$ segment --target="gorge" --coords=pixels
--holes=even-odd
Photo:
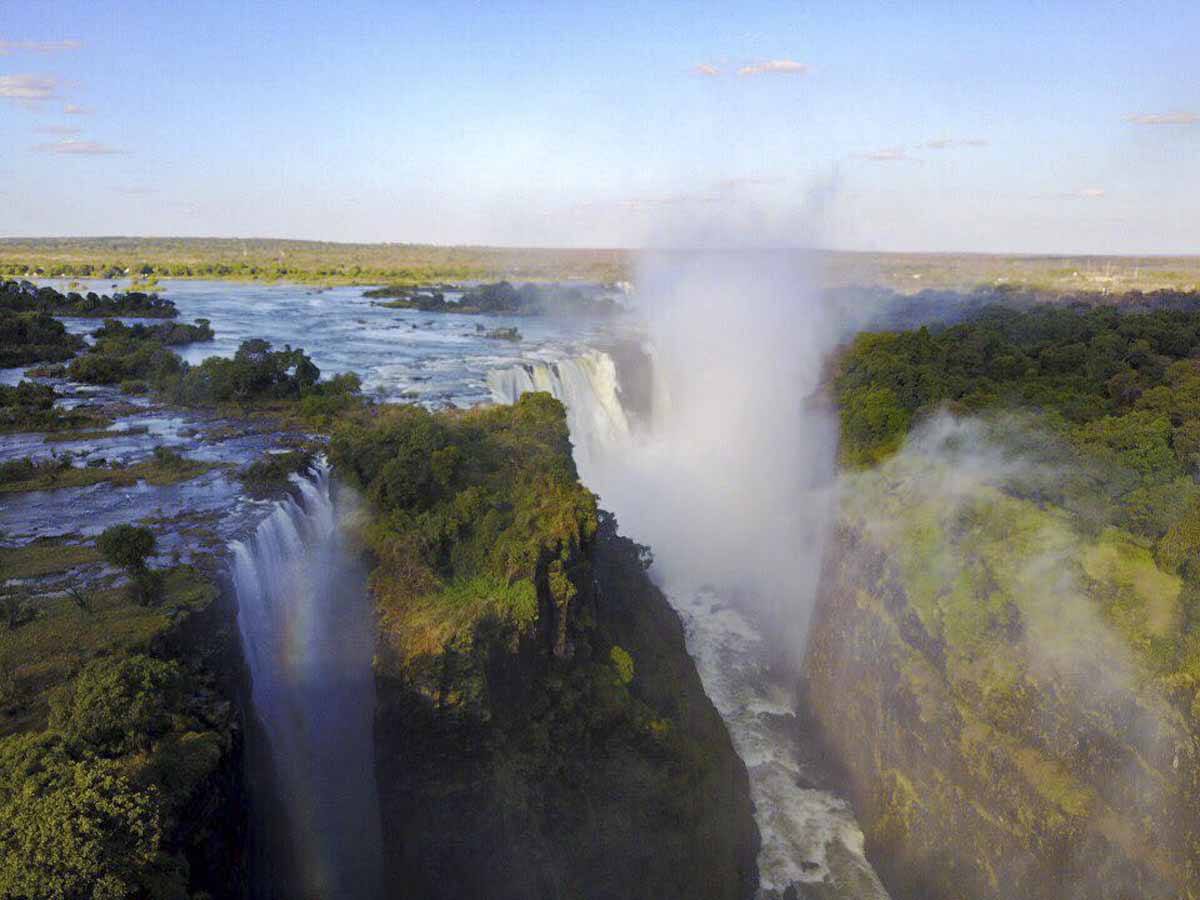
[[[785,257],[699,258],[642,273],[638,316],[603,321],[523,317],[519,341],[494,343],[480,333],[512,320],[372,306],[356,292],[181,283],[171,294],[181,313],[212,321],[179,350],[185,363],[217,353],[278,377],[264,406],[181,405],[46,374],[55,409],[105,422],[99,434],[9,435],[4,451],[48,461],[56,447],[80,452],[80,466],[29,469],[53,489],[16,492],[0,512],[7,560],[44,544],[67,560],[66,576],[106,592],[113,576],[89,561],[90,539],[115,521],[154,521],[166,559],[227,581],[244,659],[244,713],[205,776],[223,785],[194,827],[226,817],[229,828],[202,855],[174,824],[162,847],[178,847],[213,894],[391,896],[400,884],[420,896],[949,897],[966,884],[974,897],[1061,896],[1066,879],[1089,896],[1175,896],[1195,879],[1195,736],[1191,721],[1190,410],[1197,322],[1186,297],[1058,307],[977,296],[828,302]],[[196,639],[171,630],[138,647],[195,668],[199,685],[230,664],[182,650]],[[997,418],[1015,388],[1063,410],[1068,425]],[[105,326],[99,357],[166,334]],[[309,343],[312,359],[246,342],[255,333]],[[68,606],[11,632],[19,642],[65,617],[89,615]],[[215,697],[238,694],[228,682],[195,709],[216,728]],[[370,400],[334,378],[354,362]],[[225,373],[195,364],[172,377],[196,390],[195,372]],[[215,605],[188,628],[220,629]],[[732,305],[729,301],[753,275],[762,289]],[[284,396],[312,363],[322,377]],[[13,654],[23,692],[36,670]],[[69,331],[89,335],[97,323],[65,318]],[[91,534],[64,530],[85,509]],[[167,752],[172,732],[152,731],[152,746]]]

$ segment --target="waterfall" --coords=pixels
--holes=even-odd
[[[620,390],[612,357],[604,353],[594,351],[575,357],[553,362],[528,363],[509,368],[494,370],[488,373],[488,384],[494,403],[511,404],[523,393],[534,391],[548,392],[564,403],[567,411],[569,428],[575,445],[576,462],[581,472],[589,472],[593,463],[599,460],[606,450],[624,443],[630,435],[629,422],[620,398]]]
[[[250,674],[253,709],[270,766],[273,802],[255,802],[256,828],[269,859],[258,861],[254,879],[255,897],[294,896],[376,898],[382,896],[382,853],[373,743],[375,692],[371,661],[374,642],[373,615],[363,569],[343,536],[342,520],[353,512],[357,502],[349,490],[334,491],[328,465],[321,459],[308,477],[293,476],[298,496],[278,501],[250,538],[230,543],[240,633]],[[252,770],[250,778],[266,777]]]
[[[735,516],[746,476],[732,461],[722,474],[725,484],[717,484],[711,469],[688,460],[688,431],[666,438],[656,432],[663,421],[650,421],[646,434],[632,434],[621,401],[622,391],[612,358],[594,351],[578,359],[551,363],[535,362],[491,373],[489,383],[494,401],[510,404],[526,391],[545,390],[564,402],[582,480],[599,493],[633,539],[650,540],[657,560],[651,572],[684,622],[687,643],[706,691],[725,722],[738,752],[747,767],[762,844],[758,859],[762,897],[782,897],[792,884],[822,883],[823,896],[883,900],[889,896],[864,855],[864,837],[847,802],[833,793],[811,786],[813,768],[802,759],[790,682],[775,671],[777,650],[768,637],[778,638],[779,623],[766,621],[752,603],[740,603],[736,590],[715,590],[687,570],[698,553],[711,555],[723,566],[721,546],[702,546],[684,554],[676,537],[679,509],[661,511],[666,504],[645,500],[661,494],[664,473],[677,468],[683,474],[667,483],[668,491],[679,485],[717,498],[709,509]],[[667,385],[654,384],[656,408],[667,409],[671,403]],[[751,495],[750,515],[767,516],[763,497]],[[733,544],[733,555],[754,559],[754,546]],[[745,437],[734,427],[726,438],[731,442]],[[796,487],[781,479],[777,489],[790,490]],[[795,467],[803,467],[807,461],[797,457]],[[783,553],[797,553],[796,547],[784,547]]]

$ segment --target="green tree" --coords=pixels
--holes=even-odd
[[[70,686],[53,699],[50,726],[63,734],[71,745],[104,756],[113,756],[148,749],[155,739],[170,728],[169,711],[173,703],[180,678],[179,665],[139,654],[127,657],[106,657],[89,663]]]
[[[116,762],[91,758],[74,759],[56,735],[26,733],[0,741],[0,899],[17,900],[32,898],[60,898],[64,900],[119,900],[126,897],[179,896],[182,883],[179,872],[161,851],[162,828],[157,791],[152,787],[140,789],[130,782]],[[176,889],[168,890],[173,879]]]

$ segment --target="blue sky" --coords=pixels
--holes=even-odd
[[[134,234],[271,236],[342,240],[600,246],[690,241],[713,223],[752,240],[868,249],[1027,252],[1200,253],[1200,4],[1082,2],[500,3],[65,2],[0,2],[0,236]]]

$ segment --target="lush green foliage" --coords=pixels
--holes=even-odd
[[[387,406],[353,418],[334,431],[330,453],[338,471],[361,489],[380,513],[366,534],[379,561],[372,582],[389,626],[412,654],[436,654],[453,641],[467,640],[482,617],[492,615],[526,627],[538,616],[537,597],[539,590],[565,611],[577,591],[571,579],[582,548],[596,531],[596,498],[579,484],[571,454],[563,406],[547,394],[527,394],[516,405],[435,414],[416,406]]]
[[[150,895],[157,883],[166,888],[169,861],[161,855],[162,815],[157,791],[152,787],[138,788],[116,761],[71,755],[57,735],[29,734],[0,741],[0,875],[0,897],[13,899],[38,897],[83,898],[106,900]]]
[[[18,630],[0,634],[0,670],[8,687],[0,701],[0,783],[0,899],[23,900],[34,897],[87,898],[186,897],[190,871],[181,854],[194,827],[196,791],[212,773],[229,746],[221,731],[228,713],[214,706],[205,675],[177,659],[151,655],[150,648],[175,645],[168,637],[191,614],[206,609],[216,597],[216,586],[188,567],[179,567],[165,574],[163,605],[153,610],[131,603],[125,589],[99,586],[74,591],[76,598],[39,596],[35,616]],[[5,575],[25,577],[67,574],[73,566],[96,561],[91,546],[49,544],[4,552]]]
[[[110,527],[101,534],[97,541],[97,547],[106,560],[116,566],[132,570],[145,568],[145,560],[155,552],[156,540],[152,531],[146,527],[124,524]]]
[[[280,453],[266,453],[259,459],[249,465],[237,475],[249,494],[254,497],[260,499],[276,496],[287,490],[292,485],[291,476],[306,470],[313,464],[313,453],[306,450],[296,450]]]
[[[61,362],[69,359],[85,346],[83,339],[76,335],[69,334],[63,324],[48,314],[40,311],[16,312],[0,307],[0,368],[28,365],[37,362]]]
[[[1045,306],[1023,311],[993,306],[971,321],[944,329],[860,334],[839,361],[836,384],[842,415],[844,451],[848,461],[865,464],[894,450],[915,419],[944,403],[965,411],[1011,407],[1044,413],[1065,423],[1064,432],[1080,445],[1119,458],[1143,474],[1153,470],[1165,478],[1192,464],[1200,432],[1189,417],[1200,408],[1200,369],[1188,359],[1200,348],[1200,313],[1179,311],[1124,313],[1116,309]]]
[[[128,327],[112,320],[97,332],[97,340],[88,352],[76,357],[69,366],[69,375],[72,380],[91,384],[116,385],[124,382],[143,381],[160,384],[179,373],[183,365],[179,357],[161,341],[156,329],[140,326]],[[206,333],[211,340],[211,331],[197,326],[178,326],[198,329],[199,340]]]
[[[0,432],[19,431],[31,431],[60,432],[68,430],[91,429],[101,428],[109,424],[109,420],[81,408],[64,409],[56,408],[57,392],[49,386],[31,381],[22,381],[16,386],[0,385]]]
[[[71,292],[64,294],[49,286],[38,287],[27,281],[0,281],[0,309],[22,312],[38,312],[61,316],[88,317],[106,317],[169,318],[178,315],[173,302],[157,295],[135,291],[109,296],[90,292],[86,295]]]
[[[192,405],[204,405],[229,402],[300,401],[299,413],[306,416],[329,416],[358,403],[361,381],[352,373],[337,376],[325,382],[319,381],[320,370],[302,350],[286,346],[281,350],[272,350],[270,342],[259,339],[244,341],[233,358],[210,357],[198,366],[183,366],[178,377],[168,382],[167,395],[177,402]]]
[[[888,459],[916,423],[937,408],[979,414],[990,430],[990,443],[1023,462],[1004,483],[1004,497],[980,503],[963,535],[978,536],[993,528],[1002,535],[991,555],[1017,557],[1022,532],[1039,535],[1029,545],[1039,553],[1050,553],[1048,535],[1072,532],[1087,549],[1063,550],[1065,561],[1083,556],[1084,579],[1104,614],[1182,708],[1200,719],[1200,645],[1194,637],[1200,616],[1200,312],[1173,310],[1135,311],[1040,306],[1022,311],[993,307],[971,321],[944,329],[860,335],[839,359],[835,385],[841,406],[843,457],[859,466]],[[944,631],[948,648],[971,655],[976,642],[997,639],[1026,598],[1007,603],[994,570],[986,577],[987,591],[970,592],[971,579],[962,580],[957,591],[938,593],[940,532],[926,521],[905,538],[903,556],[912,558],[912,597],[921,597],[921,572],[931,572],[931,608],[921,612],[931,632]],[[916,500],[905,495],[906,516],[915,518]],[[900,484],[900,476],[885,468],[884,480]],[[938,524],[957,536],[961,522]],[[975,561],[988,555],[972,547],[966,557]],[[1002,510],[1011,518],[996,524]]]
[[[364,296],[376,298],[394,298],[383,304],[391,308],[414,309],[426,312],[451,312],[464,314],[525,315],[612,314],[620,308],[611,298],[595,296],[577,286],[526,284],[517,287],[506,281],[482,285],[466,290],[458,301],[447,300],[443,290],[414,289],[403,285],[393,285],[364,292]],[[487,336],[513,340],[519,338],[502,333],[516,329],[499,329]]]

